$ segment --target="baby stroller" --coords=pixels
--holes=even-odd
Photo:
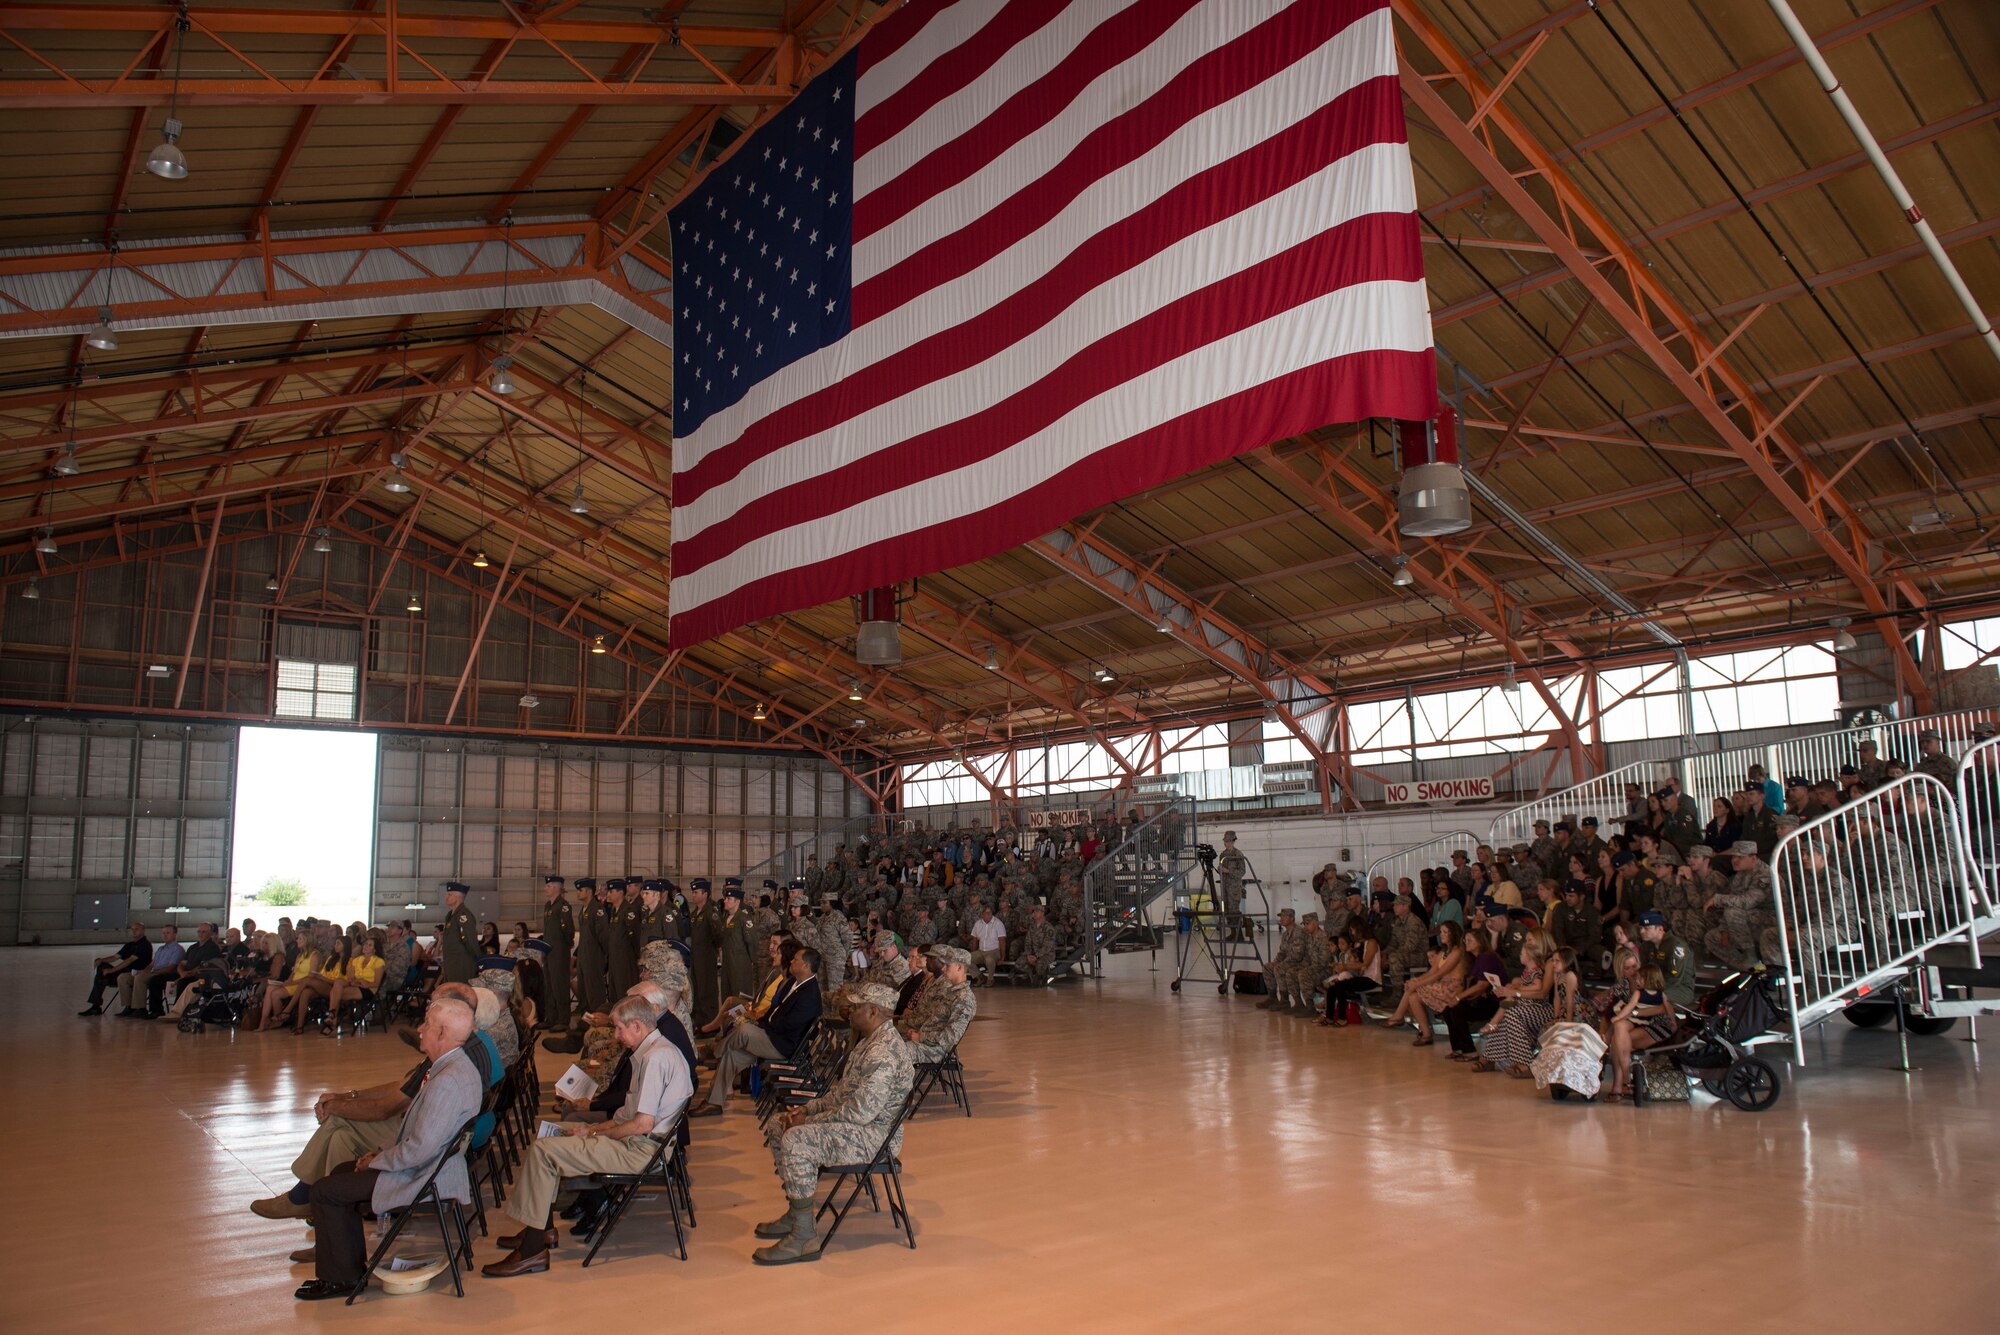
[[[233,976],[218,981],[206,979],[191,985],[202,987],[203,993],[183,1014],[177,1026],[181,1032],[198,1033],[211,1024],[234,1029],[255,998],[261,978],[254,976],[241,977]]]
[[[1683,1012],[1682,1023],[1672,1040],[1635,1055],[1632,1079],[1635,1106],[1646,1103],[1644,1061],[1664,1056],[1688,1076],[1697,1079],[1709,1093],[1748,1113],[1766,1111],[1777,1103],[1783,1089],[1776,1067],[1751,1053],[1750,1041],[1777,1028],[1784,1016],[1764,969],[1759,968],[1729,975],[1699,999],[1693,1012]]]

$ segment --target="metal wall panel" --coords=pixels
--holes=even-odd
[[[552,744],[386,735],[382,741],[374,895],[378,917],[397,913],[404,901],[435,903],[436,882],[452,877],[499,892],[500,912],[509,919],[535,914],[541,874],[554,872],[567,878],[666,875],[680,880],[738,874],[767,859],[773,850],[841,825],[851,804],[865,811],[868,800],[829,764],[803,756],[731,755],[630,746]]]
[[[195,726],[124,719],[21,717],[0,718],[0,943],[97,943],[122,938],[124,923],[114,923],[108,933],[87,926],[102,914],[77,915],[77,903],[137,902],[137,916],[154,928],[175,921],[221,920],[226,909],[237,729],[232,726]],[[188,917],[166,915],[168,907],[186,908]]]

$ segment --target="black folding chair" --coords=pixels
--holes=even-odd
[[[888,1200],[893,1223],[901,1223],[909,1248],[915,1248],[913,1227],[900,1181],[900,1160],[892,1151],[897,1134],[916,1107],[917,1095],[914,1085],[873,1156],[866,1162],[821,1166],[820,1177],[832,1176],[834,1180],[826,1198],[814,1215],[817,1220],[833,1210],[832,1221],[820,1236],[818,1251],[823,1253],[864,1188],[869,1192],[872,1209],[880,1211],[875,1182],[880,1178],[882,1199]],[[846,1200],[835,1204],[843,1184],[850,1184]]]
[[[950,1096],[955,1107],[961,1108],[967,1117],[971,1117],[971,1100],[963,1078],[963,1069],[955,1046],[937,1061],[915,1063],[917,1072],[912,1095],[914,1102],[912,1114],[921,1110],[931,1090],[940,1087]]]
[[[345,1300],[345,1305],[352,1305],[367,1287],[369,1278],[384,1261],[408,1222],[424,1205],[429,1205],[438,1224],[457,1296],[464,1297],[463,1276],[472,1272],[473,1252],[465,1219],[457,1201],[441,1198],[435,1187],[443,1167],[455,1157],[467,1155],[473,1135],[473,1122],[468,1122],[456,1136],[451,1147],[434,1164],[418,1193],[409,1204],[391,1213],[390,1226],[368,1260],[361,1277]]]
[[[687,1261],[686,1237],[681,1216],[685,1207],[687,1229],[696,1226],[685,1152],[678,1148],[687,1119],[685,1109],[658,1143],[650,1162],[638,1173],[606,1173],[599,1176],[606,1194],[603,1216],[582,1266],[586,1269],[620,1222],[634,1197],[644,1188],[662,1187],[670,1208],[679,1259]]]

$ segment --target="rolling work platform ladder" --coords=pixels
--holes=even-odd
[[[1175,897],[1176,976],[1170,989],[1178,993],[1185,982],[1215,982],[1219,994],[1226,996],[1236,969],[1263,966],[1264,956],[1260,940],[1268,944],[1271,927],[1271,909],[1254,865],[1245,857],[1248,873],[1244,879],[1244,910],[1233,918],[1222,906],[1212,860],[1198,857],[1199,882]]]

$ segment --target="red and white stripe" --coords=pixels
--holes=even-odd
[[[1431,341],[1393,35],[1384,0],[960,0],[907,6],[862,42],[857,73],[852,333],[783,369],[675,444],[672,639],[687,645],[739,624],[1004,551],[1091,508],[1248,449],[1338,420],[1429,416],[1436,396]]]

